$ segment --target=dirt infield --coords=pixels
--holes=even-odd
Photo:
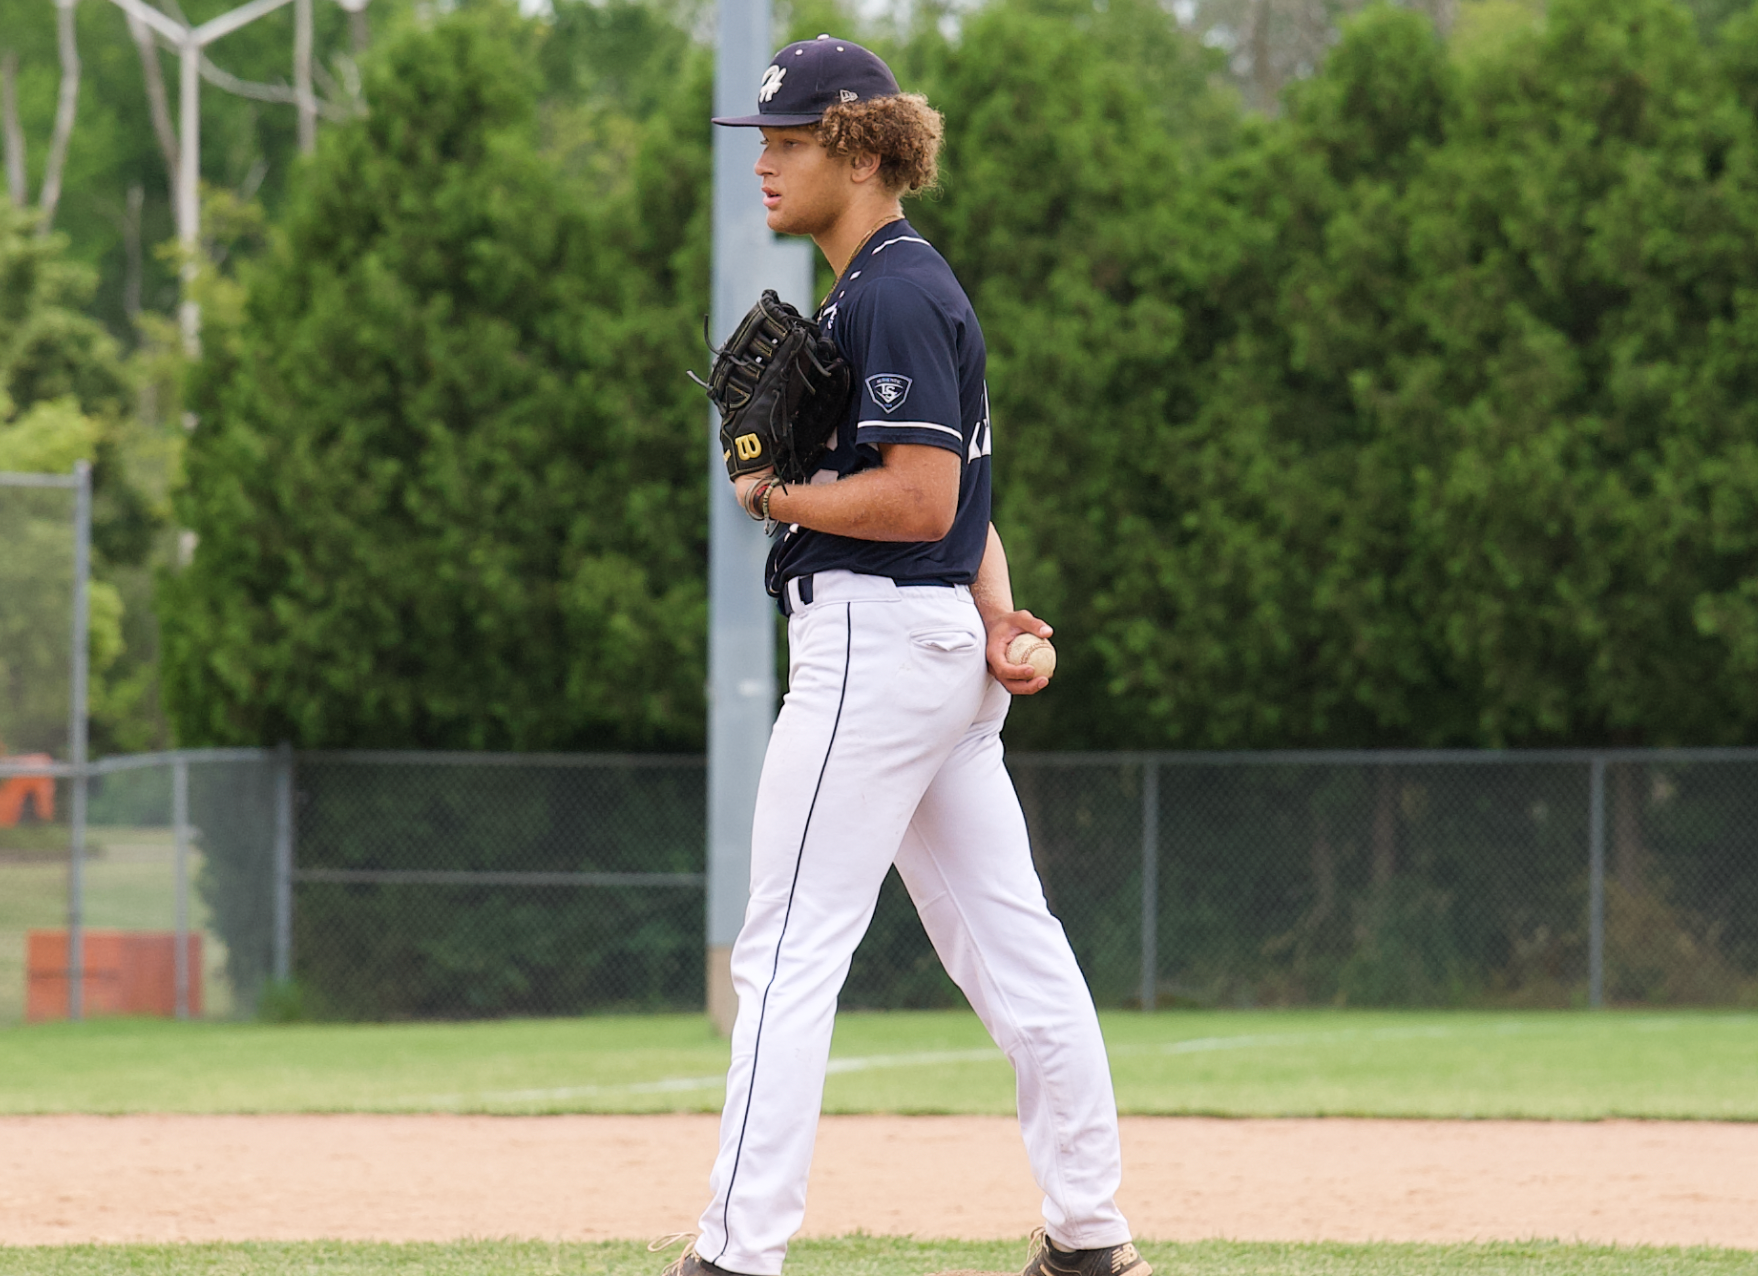
[[[711,1116],[73,1116],[0,1118],[0,1244],[235,1239],[629,1238],[687,1229],[703,1203],[717,1125]],[[1140,1236],[1159,1239],[1378,1240],[1562,1239],[1626,1243],[1705,1243],[1758,1249],[1758,1125],[1663,1122],[1560,1123],[1129,1118],[1123,1124],[1126,1173],[1122,1202]],[[826,1117],[821,1128],[806,1221],[808,1234],[878,1233],[977,1238],[1022,1236],[1038,1222],[1037,1201],[1016,1127],[1005,1117]]]

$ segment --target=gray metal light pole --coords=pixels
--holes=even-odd
[[[730,975],[730,951],[743,920],[749,890],[751,829],[758,779],[775,709],[775,608],[763,589],[763,564],[769,547],[760,527],[740,511],[731,497],[718,440],[718,417],[709,409],[709,604],[707,928],[707,989],[709,1017],[721,1032],[729,1035],[738,1006]],[[806,241],[778,241],[768,229],[753,167],[761,147],[758,131],[746,128],[714,129],[713,271],[711,328],[717,340],[724,339],[765,288],[773,288],[804,311],[812,309],[812,246]],[[755,110],[762,73],[772,53],[769,0],[719,0],[715,115],[743,115]]]
[[[144,0],[112,0],[127,13],[166,37],[179,50],[181,74],[180,83],[179,159],[176,187],[176,220],[182,256],[183,297],[180,308],[180,323],[185,354],[192,359],[199,355],[200,311],[192,293],[199,243],[199,153],[200,137],[199,96],[201,55],[206,46],[293,0],[254,0],[194,28],[174,20]]]

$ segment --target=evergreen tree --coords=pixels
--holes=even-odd
[[[1758,701],[1750,692],[1758,619],[1747,509],[1752,508],[1751,298],[1758,277],[1753,120],[1696,36],[1689,13],[1667,0],[1555,0],[1547,19],[1454,63],[1419,18],[1380,7],[1357,19],[1321,73],[1289,94],[1287,113],[1252,146],[1208,169],[1182,295],[1216,297],[1211,346],[1187,348],[1188,370],[1168,364],[1170,403],[1139,466],[1118,470],[1110,591],[1097,598],[1099,639],[1116,690],[1166,743],[1207,746],[1746,742],[1758,735]]]
[[[922,85],[947,119],[943,190],[909,209],[963,282],[985,331],[995,438],[995,517],[1009,550],[1017,600],[1056,625],[1059,662],[1055,693],[1015,702],[1008,738],[1026,747],[1095,747],[1141,736],[1127,707],[1112,697],[1096,624],[1098,602],[1112,592],[1119,550],[1118,484],[1140,461],[1146,438],[1170,412],[1190,411],[1177,370],[1186,365],[1190,325],[1203,323],[1184,287],[1181,258],[1200,235],[1190,188],[1206,157],[1231,147],[1238,111],[1230,91],[1215,87],[1220,55],[1197,46],[1158,4],[1135,0],[1099,5],[1072,0],[1000,0],[970,17],[956,42],[927,26],[899,60],[905,83]]]
[[[629,157],[636,179],[609,194],[565,179],[538,149],[536,31],[497,6],[459,13],[397,36],[367,67],[368,118],[327,132],[266,258],[243,274],[249,301],[235,331],[213,332],[193,390],[201,423],[190,443],[181,517],[201,538],[191,566],[165,583],[166,678],[183,742],[532,750],[696,746],[702,734],[704,512],[700,401],[684,377],[704,283],[701,255],[680,251],[705,189],[705,127],[678,134],[658,120]],[[709,104],[703,58],[692,54],[675,69],[684,118],[704,119]]]

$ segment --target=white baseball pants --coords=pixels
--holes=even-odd
[[[1114,1199],[1122,1172],[1109,1065],[1090,994],[1060,924],[1049,912],[1030,855],[1025,823],[1003,759],[999,734],[1011,696],[987,673],[984,626],[966,588],[900,587],[887,578],[828,571],[813,578],[813,602],[796,606],[789,620],[790,684],[765,757],[753,830],[751,898],[731,962],[739,1002],[711,1204],[701,1218],[696,1253],[733,1272],[779,1276],[788,1241],[801,1225],[837,998],[888,868],[895,862],[938,955],[1016,1071],[1019,1116],[1050,1237],[1067,1248],[1105,1248],[1131,1239]]]

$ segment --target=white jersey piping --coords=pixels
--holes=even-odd
[[[870,419],[857,422],[857,432],[870,426],[888,429],[924,429],[942,432],[963,441],[964,436],[960,430],[938,423],[915,421],[893,421],[878,419]]]

